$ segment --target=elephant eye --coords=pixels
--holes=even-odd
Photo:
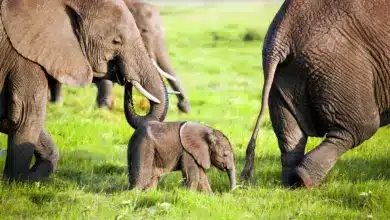
[[[142,28],[140,29],[141,33],[145,33],[149,31],[146,30],[148,29]]]
[[[113,39],[112,43],[115,45],[122,45],[122,41],[121,37],[117,37]]]

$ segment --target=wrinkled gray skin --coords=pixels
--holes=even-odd
[[[263,89],[262,106],[254,132],[248,145],[245,166],[240,179],[247,180],[253,179],[254,150],[261,119],[268,100],[271,120],[281,152],[282,174],[282,184],[288,187],[303,184],[308,188],[321,184],[340,156],[347,151],[373,136],[379,127],[389,124],[390,102],[390,16],[390,4],[385,0],[293,0],[286,0],[270,25],[265,39],[263,51],[263,61],[265,84]],[[325,137],[321,144],[304,156],[308,136]]]
[[[48,87],[48,75],[64,84],[77,85],[85,85],[91,83],[93,77],[107,77],[108,67],[112,65],[118,70],[118,76],[126,83],[126,87],[131,87],[129,82],[139,83],[159,100],[160,104],[152,103],[154,111],[142,119],[149,120],[161,120],[166,116],[167,100],[167,94],[161,78],[149,59],[138,30],[131,14],[122,0],[110,0],[104,1],[94,0],[2,0],[1,5],[0,40],[0,107],[0,131],[8,135],[8,147],[5,168],[3,178],[11,180],[20,180],[39,181],[49,176],[56,166],[59,156],[58,151],[49,134],[44,127]],[[35,164],[30,169],[30,162],[35,155]]]
[[[178,106],[179,110],[187,114],[191,109],[190,104],[183,86],[180,81],[171,64],[164,37],[162,22],[157,8],[153,5],[132,0],[124,0],[135,20],[136,24],[139,29],[142,38],[149,55],[159,66],[163,71],[176,78],[176,81],[168,79],[170,85],[174,91],[180,92],[180,94],[176,94],[178,101]],[[110,80],[100,79],[102,80],[95,79],[94,81],[97,87],[98,91],[96,102],[98,107],[105,107],[111,110],[114,104],[114,98],[112,90],[113,82]],[[62,101],[61,84],[54,80],[49,84],[50,90],[50,101],[54,103]]]
[[[148,122],[143,126],[136,130],[129,142],[128,149],[129,188],[149,189],[157,186],[158,180],[161,175],[172,171],[181,170],[184,180],[184,185],[186,188],[212,193],[205,171],[210,168],[211,164],[219,169],[228,172],[231,190],[235,185],[235,172],[234,157],[231,145],[228,139],[219,131],[199,123],[189,122]]]

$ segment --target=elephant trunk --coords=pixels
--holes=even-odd
[[[230,184],[230,189],[233,190],[235,188],[236,184],[236,174],[235,167],[232,168],[228,170],[227,170],[229,178]]]
[[[143,45],[144,44],[140,44],[138,50],[142,52],[143,54],[128,58],[124,55],[121,67],[124,74],[135,74],[133,75],[125,75],[126,83],[125,81],[124,104],[124,108],[125,116],[129,124],[136,130],[141,125],[151,120],[164,121],[168,108],[168,94],[164,83],[161,77],[149,58]],[[132,89],[133,86],[143,94],[149,100],[150,106],[149,112],[145,116],[138,115],[135,111],[132,98],[133,98]]]

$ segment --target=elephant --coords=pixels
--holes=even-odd
[[[148,53],[157,69],[161,75],[167,78],[169,83],[177,97],[178,101],[178,109],[182,112],[186,113],[190,112],[191,106],[183,86],[173,68],[171,64],[165,42],[162,24],[158,9],[154,6],[148,3],[140,2],[136,0],[124,0],[124,1],[132,14],[134,18]],[[110,110],[113,108],[114,100],[112,89],[114,83],[110,80],[104,79],[96,79],[94,81],[98,91],[96,101],[98,107],[104,107]],[[50,91],[50,101],[53,103],[57,103],[62,101],[61,84],[54,79],[49,83]]]
[[[0,132],[8,134],[7,154],[3,178],[10,181],[39,181],[48,177],[55,169],[60,156],[56,147],[44,125],[46,114],[46,108],[49,76],[64,84],[79,86],[90,84],[93,78],[117,78],[124,86],[126,94],[131,92],[133,86],[149,99],[151,108],[147,115],[141,116],[136,114],[133,109],[127,109],[126,117],[130,124],[135,128],[149,120],[163,121],[167,112],[168,102],[166,89],[162,79],[153,65],[148,55],[133,17],[122,0],[88,0],[3,0],[1,4],[0,51]],[[127,96],[125,103],[132,103],[131,94]],[[35,155],[35,163],[30,169],[30,162]],[[116,75],[112,77],[110,69],[115,69]]]
[[[227,137],[217,130],[200,123],[192,122],[167,122],[149,121],[135,131],[130,140],[128,146],[128,167],[129,189],[137,188],[145,190],[156,187],[160,176],[171,171],[181,171],[184,178],[184,186],[189,189],[212,193],[205,171],[210,168],[211,164],[220,170],[228,172],[231,190],[236,186],[234,157],[231,145]]]
[[[246,162],[240,177],[243,181],[253,180],[254,152],[257,137],[266,106],[268,105],[273,129],[276,135],[281,153],[282,179],[283,186],[312,188],[320,185],[343,153],[357,146],[374,135],[379,127],[389,124],[390,102],[390,39],[390,6],[386,0],[345,0],[341,1],[285,0],[269,27],[265,38],[262,52],[263,56],[264,83],[261,109],[246,151]],[[304,154],[308,137],[324,137],[323,141],[312,150]]]

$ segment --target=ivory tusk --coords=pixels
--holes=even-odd
[[[168,79],[173,81],[177,81],[176,78],[167,73],[161,69],[155,61],[156,60],[151,59],[153,64],[156,68],[159,73],[164,77]]]
[[[0,159],[3,153],[4,154],[5,154],[7,150],[3,149],[1,150],[0,151]]]
[[[169,94],[181,94],[179,91],[169,90],[166,92]]]
[[[160,100],[155,97],[142,87],[142,85],[138,82],[134,80],[131,81],[131,82],[134,87],[143,95],[150,100],[154,102],[159,104],[160,102]]]

